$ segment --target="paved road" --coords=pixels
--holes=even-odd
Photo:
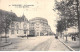
[[[53,38],[52,37],[52,42],[48,51],[70,51],[66,46],[57,39]]]
[[[4,51],[2,50],[6,51],[4,50],[9,51],[68,51],[69,49],[58,40],[56,39],[52,36],[43,36],[39,37],[34,37],[27,39],[28,38],[24,38],[20,39],[22,38],[19,39],[19,38],[14,41],[14,38],[12,42],[15,42],[13,44],[8,46],[2,47],[2,49],[0,50]]]
[[[32,51],[69,51],[69,50],[64,44],[63,46],[63,42],[62,44],[58,39],[56,39],[53,37],[44,42],[38,45],[34,48],[33,47]]]
[[[43,42],[44,42],[52,37],[50,36],[42,36],[38,37],[29,37],[28,39],[26,38],[18,38],[8,39],[8,43],[9,41],[13,43],[12,44],[8,46],[2,47],[1,46],[0,50],[5,51],[23,51],[23,50],[27,51],[31,50],[36,46]]]

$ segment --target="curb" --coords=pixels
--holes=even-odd
[[[12,44],[10,41],[9,43],[5,43],[5,44],[0,46],[0,47],[4,47]]]
[[[76,51],[73,49],[69,46],[65,44],[65,43],[58,39],[61,43],[62,43],[71,51]]]

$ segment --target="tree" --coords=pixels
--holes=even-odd
[[[67,0],[67,1],[64,0],[64,1],[58,2],[56,1],[56,8],[61,13],[60,16],[64,16],[60,18],[66,19],[68,22],[67,24],[69,24],[68,27],[70,27],[73,26],[75,24],[75,21],[77,23],[77,20],[78,18],[77,18],[76,13],[75,14],[74,7],[72,6],[73,5],[73,0]],[[70,25],[71,23],[72,25]],[[73,21],[71,22],[71,21]],[[69,26],[70,25],[70,26]]]
[[[5,37],[7,38],[7,33],[8,33],[10,27],[11,21],[12,23],[13,19],[14,21],[17,16],[16,17],[15,13],[10,12],[2,10],[0,10],[0,35],[3,33],[5,33]],[[6,38],[6,43],[7,41],[7,40]]]
[[[76,26],[78,23],[78,19],[76,15],[76,11],[75,13],[73,5],[73,0],[63,0],[65,1],[57,2],[56,0],[56,8],[61,14],[59,15],[64,17],[59,17],[64,20],[64,19],[68,22],[65,24],[67,24],[66,28],[73,27],[71,26]]]
[[[73,6],[73,2],[74,0],[64,0],[64,1],[62,0],[61,2],[58,2],[56,1],[55,5],[56,4],[56,9],[60,12],[60,16],[62,16],[62,17],[60,17],[61,19],[66,20],[64,22],[66,21],[66,24],[65,25],[61,22],[62,20],[58,22],[58,24],[57,24],[57,31],[59,31],[59,32],[63,32],[64,30],[73,26],[78,26],[78,19],[76,14],[78,13],[76,12],[77,9],[76,9],[76,7]],[[66,40],[67,40],[67,36],[66,36]],[[65,27],[65,29],[63,27]],[[76,9],[76,10],[75,9]]]
[[[57,33],[58,31],[61,35],[62,38],[62,33],[65,29],[66,31],[66,24],[65,20],[61,19],[61,20],[57,22]]]

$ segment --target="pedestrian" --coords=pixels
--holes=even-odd
[[[74,35],[74,41],[76,41],[76,37]]]
[[[76,41],[76,37],[74,36],[72,36],[72,41]]]
[[[74,38],[72,35],[72,42]]]

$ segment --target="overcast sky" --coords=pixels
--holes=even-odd
[[[6,10],[7,11],[11,11],[12,9],[12,12],[16,13],[17,16],[22,16],[24,14],[28,20],[36,17],[40,17],[44,18],[48,20],[48,24],[50,25],[53,32],[56,33],[56,20],[58,20],[58,14],[57,16],[56,11],[53,10],[55,6],[55,1],[53,0],[0,0],[0,9]],[[26,5],[32,5],[34,6],[24,7],[26,8],[21,8],[13,6],[10,5],[18,5],[19,4],[23,6]]]

